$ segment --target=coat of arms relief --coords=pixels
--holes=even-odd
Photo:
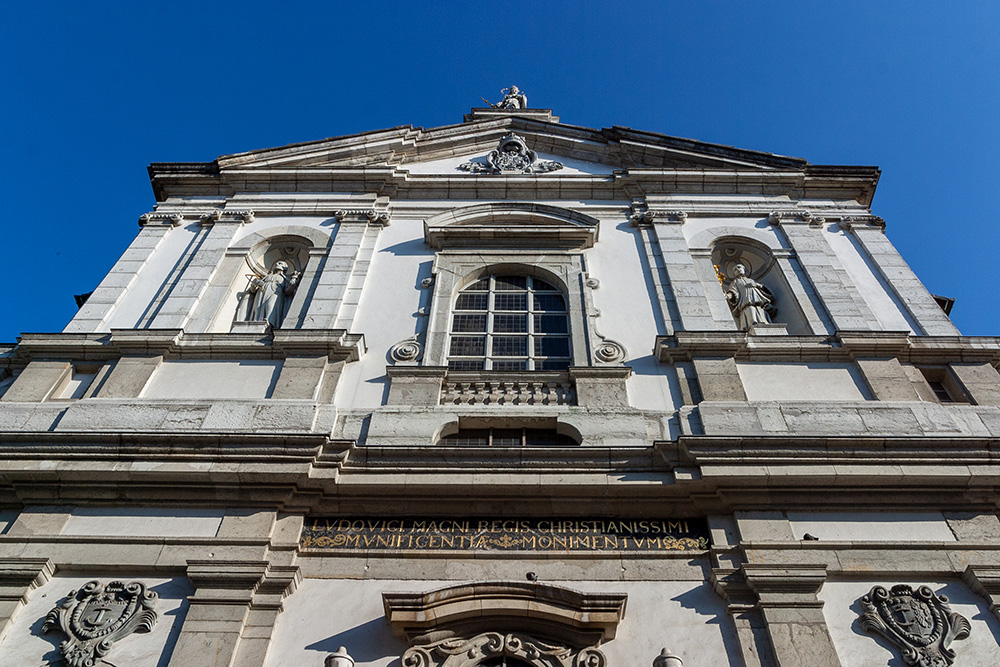
[[[910,585],[895,585],[889,590],[881,586],[874,586],[869,593],[860,599],[862,610],[860,618],[862,627],[869,632],[877,633],[899,648],[904,664],[916,667],[949,667],[954,661],[957,653],[949,647],[952,641],[968,638],[971,629],[969,621],[963,616],[951,610],[947,596],[935,594],[928,586],[921,586],[914,590]]]
[[[120,581],[113,581],[105,586],[96,580],[87,583],[78,590],[71,591],[63,603],[49,612],[42,627],[43,634],[57,628],[68,638],[60,644],[60,650],[67,667],[93,667],[104,663],[102,659],[112,650],[114,643],[134,632],[149,632],[157,621],[158,616],[154,606],[158,596],[139,582],[124,583]]]

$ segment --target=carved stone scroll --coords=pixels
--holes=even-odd
[[[472,161],[461,164],[458,168],[462,170],[474,173],[495,174],[513,174],[542,173],[562,169],[564,165],[559,162],[548,160],[539,160],[536,152],[529,149],[523,137],[511,132],[500,140],[497,149],[490,152],[486,158],[486,162]]]

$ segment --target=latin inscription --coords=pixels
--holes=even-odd
[[[315,517],[306,519],[300,540],[302,548],[353,550],[447,550],[556,551],[564,552],[617,550],[628,551],[683,551],[708,549],[709,543],[707,524],[703,519],[651,520],[585,519],[502,519],[480,518],[445,519],[330,518]]]

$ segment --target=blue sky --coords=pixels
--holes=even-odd
[[[888,220],[888,235],[932,292],[958,298],[952,317],[966,335],[1000,335],[994,269],[998,236],[995,194],[1000,166],[1000,3],[862,2],[535,2],[517,2],[357,3],[4,3],[0,8],[0,215],[9,279],[0,294],[0,342],[13,342],[20,332],[60,331],[76,310],[73,294],[92,290],[137,232],[136,218],[154,206],[145,167],[151,161],[208,161],[225,154],[407,124],[429,127],[460,122],[464,112],[513,82],[528,92],[531,106],[551,108],[567,123],[593,127],[617,125],[805,158],[813,163],[878,165],[884,170],[872,211]]]

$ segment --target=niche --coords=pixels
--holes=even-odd
[[[711,257],[721,288],[726,298],[738,327],[744,331],[752,329],[755,334],[772,334],[787,333],[795,335],[810,335],[812,331],[794,296],[780,267],[768,248],[749,239],[741,238],[722,238],[713,246]]]
[[[274,237],[254,247],[245,257],[245,272],[237,281],[236,305],[234,323],[250,323],[269,328],[280,328],[285,317],[288,313],[301,276],[308,262],[311,244],[298,237]]]

